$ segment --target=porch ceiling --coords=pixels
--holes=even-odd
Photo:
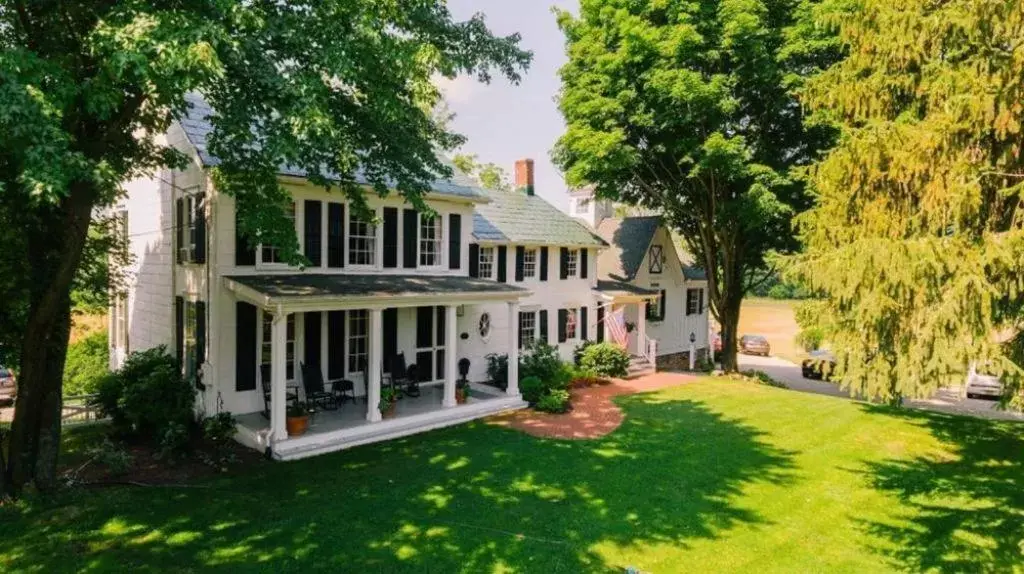
[[[603,299],[619,302],[650,300],[656,299],[660,295],[659,292],[643,288],[626,282],[613,280],[599,280],[596,291]]]
[[[311,310],[358,308],[368,306],[395,307],[435,304],[463,304],[481,302],[514,301],[531,294],[528,290],[502,283],[462,276],[393,275],[389,274],[300,274],[237,275],[225,277],[228,288],[241,297],[259,306],[270,307],[278,306]]]

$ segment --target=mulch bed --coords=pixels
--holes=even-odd
[[[623,423],[624,415],[619,407],[612,400],[615,396],[653,391],[695,381],[696,377],[687,374],[673,373],[656,373],[630,380],[613,379],[609,384],[570,389],[572,410],[563,414],[544,413],[530,409],[497,416],[489,420],[491,424],[513,428],[536,437],[564,439],[593,439],[602,437],[616,430]]]

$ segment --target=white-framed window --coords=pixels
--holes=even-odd
[[[686,292],[686,315],[700,315],[703,311],[703,305],[704,291],[700,288],[688,288]]]
[[[568,279],[578,277],[579,261],[579,250],[568,250],[566,257],[566,270]]]
[[[442,265],[443,218],[439,216],[431,217],[420,215],[419,238],[419,265],[422,267],[433,267]]]
[[[185,380],[194,380],[198,370],[198,338],[197,334],[198,330],[197,307],[196,303],[192,301],[188,301],[184,306],[184,325],[183,334]]]
[[[368,310],[354,310],[348,312],[348,335],[347,372],[352,373],[361,373],[365,370],[368,358]]]
[[[112,323],[113,327],[113,340],[115,348],[122,349],[127,353],[128,351],[128,295],[125,293],[116,293],[113,298],[113,307],[112,311],[113,319]]]
[[[272,331],[273,315],[264,311],[262,314],[262,328],[261,351],[260,363],[267,366],[267,370],[272,373],[273,371],[272,365],[273,361],[272,344]],[[295,380],[295,314],[288,314],[286,328],[286,380]]]
[[[264,244],[261,249],[261,262],[267,264],[271,264],[284,263],[280,247]],[[293,201],[286,211],[285,215],[291,225],[293,232],[295,231],[296,211],[296,207]]]
[[[537,337],[537,311],[521,311],[519,314],[519,332],[520,348],[526,348],[533,344]]]
[[[577,201],[575,213],[579,214],[585,214],[589,212],[592,201],[592,198],[582,198]]]
[[[538,249],[525,249],[523,260],[523,275],[524,279],[537,278],[538,258]]]
[[[577,339],[577,332],[578,316],[579,312],[578,308],[571,308],[566,309],[565,326],[565,334],[567,340]]]
[[[479,277],[492,279],[495,266],[495,247],[479,247]]]
[[[353,265],[372,266],[376,264],[377,233],[376,226],[370,221],[360,219],[356,213],[350,213],[349,220],[349,239],[348,264]]]

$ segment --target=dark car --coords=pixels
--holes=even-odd
[[[826,350],[817,350],[811,352],[809,357],[802,361],[801,369],[803,377],[811,379],[826,380],[830,380],[837,364],[834,354]]]
[[[744,354],[769,356],[770,352],[770,345],[765,337],[758,335],[742,335],[739,341],[739,351]]]
[[[0,407],[12,406],[16,392],[16,379],[13,371],[0,365]]]

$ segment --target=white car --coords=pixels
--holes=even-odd
[[[1001,397],[1003,393],[1003,385],[997,376],[979,372],[975,365],[972,363],[965,383],[966,397],[971,398],[982,396],[997,398]]]

